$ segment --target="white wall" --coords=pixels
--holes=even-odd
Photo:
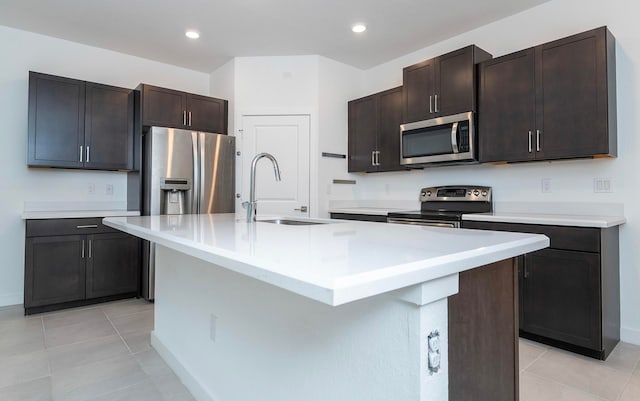
[[[235,133],[235,122],[234,118],[235,108],[235,59],[232,59],[212,73],[210,77],[210,86],[209,95],[212,96],[228,100],[228,130],[229,134]]]
[[[469,32],[366,71],[364,94],[400,85],[402,80],[402,67],[474,43],[496,56],[505,54],[600,26],[607,25],[616,38],[617,66],[618,140],[618,158],[610,160],[593,160],[531,163],[502,166],[468,166],[434,168],[408,173],[386,173],[375,175],[357,175],[359,183],[355,189],[355,197],[359,199],[415,199],[419,188],[430,185],[472,183],[494,187],[496,201],[535,201],[540,209],[556,202],[563,202],[567,205],[589,202],[623,202],[628,223],[620,230],[622,334],[623,340],[640,344],[640,251],[637,246],[640,242],[640,207],[637,202],[640,197],[639,175],[640,167],[640,144],[637,139],[640,129],[639,97],[640,90],[640,26],[637,21],[640,4],[621,0],[602,1],[596,0],[554,0],[535,8]],[[593,194],[593,181],[594,177],[610,177],[613,181],[614,194]],[[552,193],[541,193],[541,178],[552,178]]]
[[[211,90],[213,95],[219,90],[233,105],[234,133],[238,138],[238,148],[242,147],[242,116],[250,114],[310,114],[310,215],[315,216],[326,216],[330,199],[342,199],[352,196],[353,186],[332,185],[333,178],[349,178],[346,172],[346,159],[321,158],[321,152],[347,154],[347,101],[358,96],[362,89],[362,71],[352,67],[321,56],[283,56],[279,57],[238,57],[211,73]],[[240,160],[237,164],[237,187],[242,188],[243,177],[242,164]],[[236,210],[241,210],[239,200]],[[243,201],[248,195],[243,194]]]
[[[29,70],[131,88],[142,82],[203,94],[209,94],[209,75],[106,50],[0,26],[0,52],[3,56],[0,65],[0,119],[3,131],[0,159],[2,163],[0,178],[4,188],[0,197],[0,254],[4,257],[0,269],[0,306],[23,303],[24,248],[24,223],[20,217],[25,202],[86,202],[104,207],[104,202],[126,206],[126,177],[125,173],[43,169],[30,169],[26,167],[27,142],[28,74]],[[115,193],[111,196],[105,195],[105,184],[113,184]],[[88,194],[88,183],[95,183],[95,195]]]
[[[330,200],[352,198],[355,185],[333,184],[333,179],[351,179],[347,173],[347,159],[340,159],[321,157],[322,152],[342,154],[347,155],[347,129],[348,115],[347,102],[358,97],[363,88],[362,71],[324,57],[319,57],[319,124],[318,137],[319,147],[317,154],[319,158],[318,175],[311,179],[317,179],[318,199],[318,206],[315,211],[314,216],[327,217]]]
[[[242,150],[242,115],[295,114],[310,115],[310,177],[317,177],[317,158],[314,158],[318,145],[318,56],[292,56],[290,57],[240,57],[235,59],[235,71],[234,76],[235,93],[234,118],[235,134],[238,138],[237,147]],[[237,191],[241,193],[242,182],[248,180],[248,172],[243,172],[241,159],[237,164],[237,178],[236,183]],[[309,188],[311,193],[309,206],[312,211],[317,207],[314,203],[318,187],[312,183]],[[242,193],[242,198],[237,201],[236,210],[241,212],[240,202],[249,198],[248,194]],[[285,147],[289,144],[281,144]]]

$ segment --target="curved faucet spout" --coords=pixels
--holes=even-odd
[[[261,153],[256,155],[253,159],[251,164],[250,185],[250,198],[247,204],[247,222],[251,223],[255,221],[256,211],[255,187],[255,183],[256,169],[258,161],[263,158],[268,158],[272,162],[276,181],[281,181],[280,169],[277,161],[274,156],[268,153]]]

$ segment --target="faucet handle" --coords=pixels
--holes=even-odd
[[[243,209],[247,209],[249,205],[249,202],[247,201],[243,201],[241,205],[242,205]]]

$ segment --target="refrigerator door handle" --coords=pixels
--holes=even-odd
[[[199,159],[200,163],[198,179],[199,180],[198,187],[198,213],[205,213],[205,210],[208,214],[208,209],[205,209],[204,205],[205,201],[203,192],[205,187],[205,170],[206,140],[205,133],[199,133],[199,148],[200,152]]]
[[[193,168],[193,177],[192,181],[193,185],[192,190],[192,203],[191,214],[199,214],[200,212],[199,208],[200,180],[200,165],[199,161],[200,157],[198,132],[192,132]]]

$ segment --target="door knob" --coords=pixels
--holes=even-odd
[[[300,208],[296,208],[293,210],[298,211],[305,213],[309,210],[308,209],[307,206],[301,206]]]

